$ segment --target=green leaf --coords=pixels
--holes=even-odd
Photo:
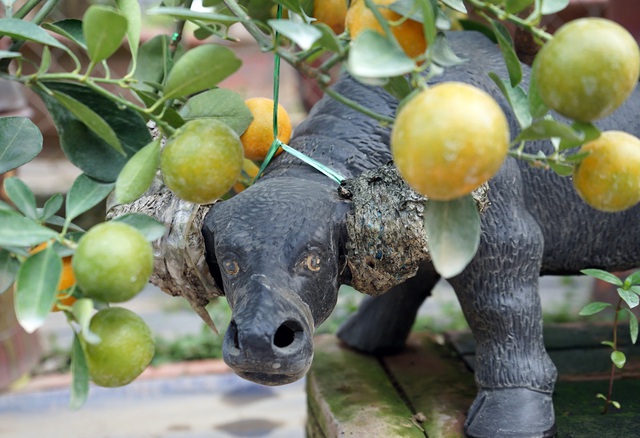
[[[510,34],[507,28],[501,23],[494,20],[489,20],[492,26],[501,51],[509,74],[511,86],[514,87],[520,83],[522,79],[522,65],[516,54]]]
[[[194,11],[194,10],[178,7],[158,7],[146,11],[146,15],[165,15],[180,19],[194,21],[199,21],[205,23],[211,23],[232,24],[240,21],[235,16],[208,12]]]
[[[413,90],[410,84],[407,79],[403,76],[390,77],[388,81],[384,86],[384,89],[390,94],[394,96],[398,101],[401,101],[411,94]]]
[[[569,164],[559,163],[551,161],[548,163],[550,168],[557,174],[564,177],[567,177],[572,175],[574,170],[574,166]]]
[[[575,122],[570,126],[574,131],[578,135],[579,139],[570,138],[566,138],[562,139],[559,145],[559,150],[562,151],[575,147],[595,139],[599,137],[601,133],[599,129],[594,125],[590,123]]]
[[[435,12],[438,8],[437,3],[430,0],[418,0],[418,6],[421,7],[423,29],[426,41],[429,46],[433,45],[436,39],[437,31],[437,26],[436,24],[437,16]]]
[[[385,78],[403,75],[409,73],[415,69],[415,62],[404,53],[401,48],[383,36],[376,32],[371,30],[365,30],[359,34],[352,43],[347,62],[347,68],[352,75],[361,78]]]
[[[519,125],[522,128],[530,126],[532,122],[532,117],[529,108],[527,95],[523,88],[519,86],[513,87],[505,80],[501,78],[494,72],[490,72],[489,75],[503,93],[513,110]]]
[[[611,360],[615,365],[619,369],[623,368],[625,363],[626,363],[626,357],[624,353],[620,351],[613,351],[611,354]]]
[[[129,203],[139,198],[150,186],[154,179],[160,160],[160,139],[156,139],[136,153],[123,168],[115,183],[115,191],[116,201],[121,204]]]
[[[640,296],[631,291],[621,288],[617,288],[617,292],[620,297],[630,308],[634,308],[640,304]]]
[[[21,56],[23,55],[19,52],[15,52],[6,50],[0,50],[0,59],[19,58],[23,57]]]
[[[0,222],[2,225],[0,228],[0,247],[16,246],[17,247],[28,247],[39,244],[47,240],[53,239],[57,236],[56,232],[40,225],[34,221],[21,215],[3,210],[0,210]]]
[[[335,53],[342,53],[343,49],[339,39],[331,28],[327,25],[323,23],[315,23],[314,25],[322,34],[320,38],[318,39],[317,44],[321,47]]]
[[[582,136],[570,127],[559,121],[548,119],[540,119],[534,121],[530,126],[522,130],[514,142],[523,141],[539,140],[543,139],[558,138],[564,140],[573,142],[582,140]]]
[[[543,117],[549,110],[548,106],[545,104],[540,95],[536,77],[535,60],[534,61],[534,65],[531,70],[531,73],[529,87],[529,105],[531,114],[534,119],[538,119]]]
[[[305,10],[305,1],[295,0],[275,0],[275,3],[279,4],[290,11],[300,16],[305,22],[309,22],[310,18],[307,13],[307,10]]]
[[[601,280],[614,285],[619,286],[623,286],[623,282],[616,276],[608,272],[598,269],[585,269],[580,271],[582,274],[594,277]]]
[[[307,50],[313,46],[313,44],[321,38],[322,32],[313,25],[295,22],[290,20],[268,20],[268,24],[275,30],[288,38],[304,50]]]
[[[600,302],[593,302],[584,306],[579,312],[579,316],[588,316],[596,314],[609,307],[612,307],[610,303]]]
[[[554,14],[563,10],[570,4],[570,0],[542,0],[541,11],[542,15],[549,15]]]
[[[137,56],[140,39],[142,23],[140,4],[139,4],[138,0],[116,0],[116,5],[118,9],[127,19],[127,29],[126,33],[132,59],[137,59]]]
[[[148,241],[153,241],[163,236],[165,232],[165,228],[164,224],[145,214],[139,213],[129,213],[112,219],[115,222],[122,222],[132,226],[142,233]]]
[[[0,18],[0,37],[5,35],[17,40],[21,40],[30,41],[59,48],[67,51],[66,47],[43,29],[37,25],[28,21],[10,18]]]
[[[110,57],[120,46],[127,31],[127,18],[121,13],[114,8],[100,5],[91,5],[84,14],[83,21],[83,33],[86,43],[89,56],[93,63],[98,63]]]
[[[90,330],[90,323],[94,310],[94,304],[92,300],[87,298],[82,298],[75,301],[72,306],[72,312],[76,321],[80,327],[82,336],[85,341],[90,344],[96,344],[100,342],[100,337]]]
[[[602,341],[601,344],[607,346],[612,347],[610,348],[615,349],[615,344],[613,342],[609,341]]]
[[[0,174],[7,172],[29,162],[41,152],[43,143],[43,138],[37,126],[27,118],[19,117],[0,117]]]
[[[35,195],[27,185],[23,181],[16,177],[11,177],[4,180],[4,188],[9,198],[20,212],[21,212],[26,216],[34,220],[38,218]]]
[[[627,285],[625,284],[633,285],[640,284],[640,270],[637,270],[631,274],[625,279],[624,284]]]
[[[6,249],[0,248],[0,295],[9,290],[12,285],[14,281],[20,265],[19,261],[8,251]]]
[[[16,282],[15,305],[16,316],[23,329],[28,333],[32,333],[43,324],[55,302],[58,285],[62,270],[62,261],[50,244],[46,249],[36,253],[27,258],[18,271]]]
[[[39,220],[43,221],[47,220],[53,216],[59,211],[63,204],[64,199],[62,195],[58,193],[51,196],[45,203],[43,207],[39,212]]]
[[[61,146],[70,162],[93,178],[103,181],[110,182],[115,181],[121,169],[132,155],[152,140],[144,119],[136,112],[130,109],[121,107],[115,102],[83,85],[65,83],[45,82],[45,86],[51,90],[60,92],[71,97],[87,106],[107,122],[116,134],[127,156],[122,155],[91,130],[79,119],[52,96],[38,88],[33,89],[41,97],[53,119],[59,134]]]
[[[458,57],[452,49],[447,39],[444,34],[440,33],[436,36],[435,41],[432,46],[432,61],[443,67],[451,67],[468,61],[459,57]]]
[[[70,395],[70,408],[74,410],[80,409],[85,403],[87,399],[89,391],[89,372],[81,342],[77,334],[74,335],[71,358],[71,369],[72,381]]]
[[[424,220],[429,250],[434,267],[444,278],[450,278],[463,271],[476,254],[480,239],[480,218],[475,201],[468,195],[463,197],[448,201],[440,201],[428,200],[425,206]]]
[[[253,119],[252,113],[246,106],[242,97],[237,93],[228,89],[218,88],[203,92],[189,99],[179,112],[182,117],[186,120],[190,120],[200,118],[213,118],[225,123],[240,135],[245,131]]]
[[[75,218],[95,206],[109,195],[115,184],[113,183],[101,183],[91,178],[85,174],[81,174],[76,179],[67,194],[66,201],[66,220],[70,222]]]
[[[54,97],[80,121],[109,145],[124,156],[127,156],[119,141],[117,136],[113,130],[105,120],[97,114],[90,108],[81,102],[61,92],[52,91]]]
[[[164,98],[169,99],[182,97],[197,93],[213,87],[240,68],[241,63],[232,50],[220,45],[209,44],[196,47],[188,51],[176,61],[167,78],[164,90]]]
[[[621,409],[621,404],[617,401],[612,400],[611,403],[616,409]]]
[[[630,335],[632,343],[632,344],[636,344],[638,336],[639,328],[638,320],[636,316],[631,310],[627,309],[622,309],[628,314],[629,318],[629,323]]]
[[[67,19],[51,23],[43,23],[42,27],[67,38],[86,50],[86,42],[82,30],[82,21],[77,19]]]
[[[507,13],[513,14],[517,14],[530,6],[534,3],[534,0],[505,0],[505,9]]]
[[[157,35],[140,46],[137,57],[136,68],[134,78],[139,82],[133,86],[138,90],[152,91],[153,87],[146,85],[146,83],[162,83],[169,71],[172,63],[169,46],[171,41],[168,35]]]
[[[153,113],[157,115],[161,115],[161,119],[176,129],[184,125],[185,121],[173,107],[157,107]],[[133,90],[148,109],[155,104],[159,99],[159,96],[149,91],[138,89]],[[162,88],[159,84],[158,88]]]
[[[450,8],[464,14],[467,14],[467,10],[462,0],[441,0],[441,2]]]
[[[470,31],[475,31],[481,33],[488,38],[495,44],[499,43],[498,42],[492,29],[485,25],[477,21],[468,19],[461,19],[457,21],[463,29]]]

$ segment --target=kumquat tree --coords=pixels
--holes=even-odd
[[[131,203],[145,193],[159,173],[167,187],[181,200],[204,205],[233,195],[256,180],[276,154],[292,154],[330,176],[332,171],[288,146],[293,124],[278,99],[280,62],[286,62],[330,97],[391,128],[391,152],[399,173],[414,190],[428,198],[424,219],[434,266],[445,279],[459,274],[475,255],[480,239],[480,217],[470,193],[497,174],[508,155],[528,162],[542,172],[553,172],[571,179],[581,198],[595,209],[610,212],[626,210],[640,202],[640,139],[623,132],[600,132],[595,123],[618,108],[634,90],[640,73],[640,51],[635,40],[623,27],[607,19],[587,18],[569,22],[552,34],[541,25],[543,17],[564,10],[570,0],[204,0],[199,8],[192,7],[192,0],[167,0],[144,11],[137,0],[110,0],[89,6],[81,19],[52,19],[60,0],[2,0],[4,14],[0,21],[0,77],[31,89],[43,102],[55,123],[64,155],[82,172],[65,195],[58,193],[39,206],[32,190],[17,176],[3,181],[8,202],[0,201],[0,293],[14,293],[18,321],[28,333],[40,328],[51,311],[64,311],[73,334],[71,407],[80,408],[88,397],[89,381],[108,387],[126,385],[148,366],[154,353],[152,332],[138,315],[116,305],[134,298],[144,288],[154,268],[151,242],[163,235],[165,226],[150,216],[135,212],[102,222],[85,231],[74,222],[77,217],[110,196],[119,204]],[[467,62],[450,48],[446,31],[477,29],[499,45],[509,77],[490,74],[515,113],[520,133],[513,139],[505,113],[490,95],[470,85],[455,83],[428,84],[449,67]],[[258,73],[273,76],[273,98],[245,98],[218,85],[243,67],[235,48],[234,26],[242,26],[263,52],[274,54],[274,71]],[[42,152],[43,138],[39,128],[26,117],[1,117],[0,122],[0,175],[28,163]],[[387,117],[342,95],[330,87],[336,65],[363,83],[384,88],[400,101],[395,118]],[[602,271],[585,272],[618,285],[620,297],[615,316],[627,315],[634,343],[638,337],[638,322],[631,309],[640,303],[640,277],[637,273],[622,281]],[[512,37],[513,30],[527,34],[529,42],[538,48],[528,89],[522,86],[523,72]],[[140,43],[144,17],[171,17],[174,27]],[[117,78],[110,67],[111,56],[124,43],[131,57],[127,74]],[[553,152],[532,154],[523,147],[529,141],[551,138]],[[67,71],[51,70],[51,56],[67,58],[72,67]],[[625,360],[613,340],[613,366],[622,367]],[[200,42],[188,50],[181,42],[186,31]],[[608,306],[594,302],[582,312],[592,315]],[[40,49],[27,56],[24,45]],[[161,132],[153,137],[150,127]]]

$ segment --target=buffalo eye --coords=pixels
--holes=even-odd
[[[304,263],[306,268],[311,271],[316,272],[320,270],[321,266],[321,260],[318,254],[310,254],[305,258]]]
[[[229,275],[234,275],[238,273],[239,271],[239,267],[238,263],[234,260],[228,260],[223,262],[223,268],[225,272]]]

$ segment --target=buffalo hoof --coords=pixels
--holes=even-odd
[[[548,438],[556,436],[555,418],[551,394],[540,392],[525,388],[506,388],[504,389],[481,389],[471,407],[468,414],[464,429],[467,437],[472,438]]]

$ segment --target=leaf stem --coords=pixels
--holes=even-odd
[[[362,113],[368,116],[373,118],[379,122],[384,126],[391,125],[395,122],[394,118],[377,113],[342,95],[324,84],[319,84],[322,91],[337,101]]]
[[[553,35],[531,24],[529,20],[522,19],[516,15],[508,13],[496,5],[480,0],[467,0],[473,7],[480,11],[487,12],[489,13],[501,21],[508,21],[524,29],[543,41],[548,41],[552,39]]]
[[[609,406],[612,400],[613,385],[616,369],[616,365],[612,361],[610,375],[608,392],[602,414],[605,415],[608,411]],[[614,321],[613,326],[613,350],[616,351],[618,350],[618,345],[617,328],[619,319],[620,311],[622,307],[623,298],[619,298],[615,311]]]

